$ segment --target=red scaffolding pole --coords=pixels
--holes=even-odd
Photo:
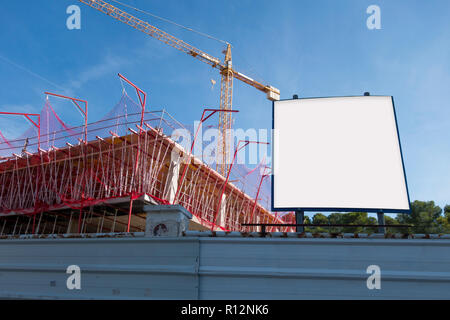
[[[270,144],[267,142],[252,141],[246,140],[239,140],[236,148],[234,154],[230,167],[228,171],[227,176],[220,195],[218,199],[218,203],[216,211],[214,214],[213,224],[214,223],[215,225],[218,214],[219,213],[223,195],[228,184],[230,174],[235,160],[238,152],[242,149],[244,148],[251,143],[260,144]],[[245,145],[239,146],[242,141]]]
[[[147,94],[141,89],[132,82],[122,75],[123,74],[118,73],[118,76],[132,86],[136,91],[142,109],[141,112],[140,131],[141,133],[142,131],[141,127],[142,129],[143,123],[145,110],[146,100]],[[141,98],[141,93],[144,96],[142,97]]]
[[[189,162],[192,155],[195,144],[198,134],[199,130],[203,123],[213,115],[218,112],[231,112],[235,113],[240,111],[236,110],[231,110],[211,109],[204,109],[201,117],[200,122],[197,128],[193,141],[191,145],[189,156]],[[189,164],[186,164],[183,170],[180,180],[180,182],[177,188],[173,203],[176,203],[181,187],[182,183],[184,182],[184,178]],[[206,117],[205,116],[205,112],[210,112]]]
[[[6,112],[0,112],[0,114],[9,115],[21,115],[28,119],[32,124],[38,128],[38,148],[40,148],[40,114],[24,113]],[[37,123],[31,118],[29,117],[37,117]]]
[[[44,94],[49,95],[65,99],[71,100],[83,115],[84,116],[85,124],[84,137],[85,135],[84,142],[87,143],[87,132],[88,112],[88,102],[85,100],[80,99],[66,96],[58,94],[47,92]],[[85,106],[84,109],[79,105],[79,102],[84,103]]]
[[[140,135],[143,131],[144,116],[145,112],[146,100],[147,94],[141,89],[136,85],[125,77],[122,74],[118,73],[118,76],[123,80],[133,87],[136,91],[137,96],[138,96],[141,107],[141,116],[139,128],[139,133]],[[135,194],[132,192],[130,196],[130,204],[129,211],[127,228],[127,232],[130,232],[131,220],[133,202],[136,198]],[[137,174],[138,166],[138,161],[140,153],[140,148],[138,147],[136,154],[135,164],[134,169],[134,176],[138,175]]]
[[[260,180],[253,206],[250,217],[250,223],[252,223],[254,214],[258,200],[259,195],[262,184],[264,179],[270,175],[268,174],[266,174],[266,170],[270,168],[266,166],[265,165],[263,173]]]

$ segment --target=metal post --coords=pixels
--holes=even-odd
[[[264,237],[266,234],[266,227],[267,226],[263,225],[261,227],[261,235]]]
[[[78,230],[78,234],[81,234],[82,231],[81,226],[82,222],[82,218],[83,212],[82,214],[82,209],[80,206],[79,213],[78,225],[77,228],[78,226],[77,232]]]
[[[35,234],[35,228],[36,216],[36,212],[33,216],[32,232],[32,234]]]
[[[304,211],[295,211],[295,214],[296,224],[303,224],[304,222]],[[296,232],[299,233],[303,233],[304,231],[304,227],[302,226],[296,226]]]
[[[380,211],[381,212],[377,212],[377,216],[378,224],[381,225],[385,225],[385,223],[384,212]],[[378,230],[379,233],[385,234],[386,230],[386,228],[384,227],[379,227]]]
[[[266,169],[270,168],[266,166],[265,165],[263,173],[261,177],[259,185],[257,191],[255,199],[252,210],[250,218],[250,223],[253,223],[253,218],[257,203],[259,195],[263,180],[269,176],[265,173],[266,171]]]
[[[128,217],[127,232],[130,232],[131,220],[132,213],[133,199],[134,199],[133,194],[132,194],[130,198],[129,213]]]

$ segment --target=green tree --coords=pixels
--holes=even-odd
[[[313,224],[328,224],[328,219],[324,214],[318,213],[314,215],[313,220]]]
[[[371,224],[376,225],[378,221],[374,218],[369,218],[367,212],[350,212],[348,213],[343,215],[342,223],[344,224],[359,225],[367,225]],[[368,233],[372,233],[377,232],[377,231],[376,227],[372,228],[368,227],[344,227],[342,232],[347,232],[351,233],[354,232],[362,233],[360,232]]]
[[[417,200],[411,203],[411,214],[398,214],[395,219],[385,214],[385,225],[406,224],[414,226],[410,228],[386,228],[389,233],[444,233],[450,233],[450,205],[446,205],[443,210],[432,201],[419,201]],[[327,216],[317,212],[312,218],[305,216],[304,224],[327,224],[336,225],[340,224],[355,225],[377,225],[379,221],[374,217],[369,217],[366,212],[351,212],[347,213],[332,213]],[[378,232],[378,227],[307,227],[304,231],[315,233],[319,232],[342,233],[373,233]]]
[[[313,216],[312,223],[313,224],[327,225],[328,223],[328,219],[324,214],[318,213]],[[325,227],[314,227],[310,229],[314,230],[311,232],[329,232],[329,228]]]
[[[311,218],[309,216],[305,215],[304,217],[303,224],[311,224]],[[305,227],[304,230],[306,232],[315,232],[313,228]]]
[[[377,225],[377,218],[369,217],[367,212],[350,212],[348,213],[333,213],[328,216],[328,223],[334,225],[342,224],[351,225]],[[370,228],[372,227],[333,227],[328,230],[333,233],[343,232],[346,233],[373,233],[378,231],[376,227]],[[322,219],[322,217],[319,218]]]
[[[343,214],[339,213],[330,213],[332,214],[328,215],[328,223],[334,225],[339,224],[343,224]],[[329,230],[329,232],[336,233],[342,232],[342,228],[340,227],[331,227],[333,228],[328,228]]]
[[[442,210],[439,206],[435,205],[434,201],[419,201],[417,200],[411,203],[411,214],[399,214],[397,217],[397,221],[401,224],[406,224],[413,225],[413,227],[409,228],[408,232],[417,233],[423,233],[427,234],[434,233],[440,233],[444,231],[442,224],[442,215],[441,217]]]
[[[446,205],[444,208],[444,215],[438,218],[438,221],[441,225],[443,234],[444,233],[450,233],[450,205]]]
[[[387,215],[385,215],[385,224],[388,225],[398,225],[399,223],[396,219],[391,217]],[[402,230],[401,228],[391,228],[387,227],[386,230],[387,233],[398,233],[400,232],[407,233],[407,229]]]

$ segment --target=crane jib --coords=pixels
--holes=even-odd
[[[190,55],[195,58],[208,64],[222,72],[227,67],[220,62],[220,60],[188,44],[182,40],[175,37],[124,11],[102,0],[78,0],[81,2],[133,27],[138,30],[147,34],[173,47]],[[279,100],[280,92],[278,89],[268,85],[264,85],[245,75],[230,68],[229,69],[232,73],[233,77],[256,88],[257,89],[266,93],[269,100]]]
[[[237,79],[261,91],[266,93],[266,98],[272,101],[281,99],[279,90],[271,86],[262,84],[243,74],[238,72],[232,68],[231,50],[231,46],[228,42],[223,65],[220,60],[175,37],[124,11],[115,7],[103,0],[79,0],[79,1],[108,15],[121,22],[125,23],[134,28],[185,53],[186,53],[197,59],[206,63],[219,70],[221,77],[220,110],[232,110],[233,82],[233,78]],[[232,124],[231,114],[227,112],[219,112],[219,127],[222,134],[222,141],[218,141],[217,164],[216,170],[224,176],[225,176],[228,169],[227,162],[229,152],[232,145],[228,139],[227,130],[231,128]]]

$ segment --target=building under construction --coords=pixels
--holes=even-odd
[[[242,165],[235,165],[227,178],[217,172],[212,165],[208,165],[172,139],[171,135],[174,130],[189,130],[164,111],[145,111],[145,93],[135,85],[140,103],[133,102],[125,90],[118,104],[100,120],[80,127],[69,127],[57,114],[51,104],[52,99],[67,99],[87,115],[87,101],[48,93],[41,113],[34,118],[30,115],[24,114],[33,124],[20,139],[9,140],[2,133],[0,147],[0,235],[74,233],[101,233],[145,231],[145,214],[141,211],[144,204],[180,204],[193,214],[190,229],[241,231],[251,230],[241,225],[247,223],[274,223],[283,222],[275,215],[268,211],[270,197],[263,191],[268,189],[270,180],[261,168],[262,164],[251,171]]]
[[[227,43],[224,62],[102,0],[79,0],[85,4],[211,66],[219,71],[221,76],[220,110],[205,110],[201,119],[201,123],[217,112],[219,120],[215,165],[208,166],[204,161],[193,156],[192,151],[198,134],[186,128],[164,111],[146,111],[146,93],[119,73],[120,78],[136,90],[138,103],[134,102],[125,92],[117,105],[98,122],[88,123],[88,101],[46,92],[47,98],[41,114],[28,114],[0,112],[7,115],[24,115],[33,126],[19,138],[12,140],[0,133],[0,223],[0,234],[122,232],[143,231],[145,219],[141,211],[144,204],[180,204],[194,216],[192,228],[205,228],[213,230],[248,230],[241,225],[248,223],[274,223],[280,219],[268,211],[270,200],[268,195],[269,183],[265,163],[252,170],[229,163],[229,154],[240,148],[239,141],[234,151],[234,138],[230,136],[232,120],[232,97],[233,79],[239,80],[265,93],[269,100],[279,100],[279,90],[271,86],[262,84],[232,68],[231,45]],[[84,127],[69,127],[57,114],[51,105],[49,97],[70,100],[85,118]],[[173,130],[182,129],[192,137],[192,146],[184,148],[170,138]],[[255,141],[241,141],[246,145]]]

